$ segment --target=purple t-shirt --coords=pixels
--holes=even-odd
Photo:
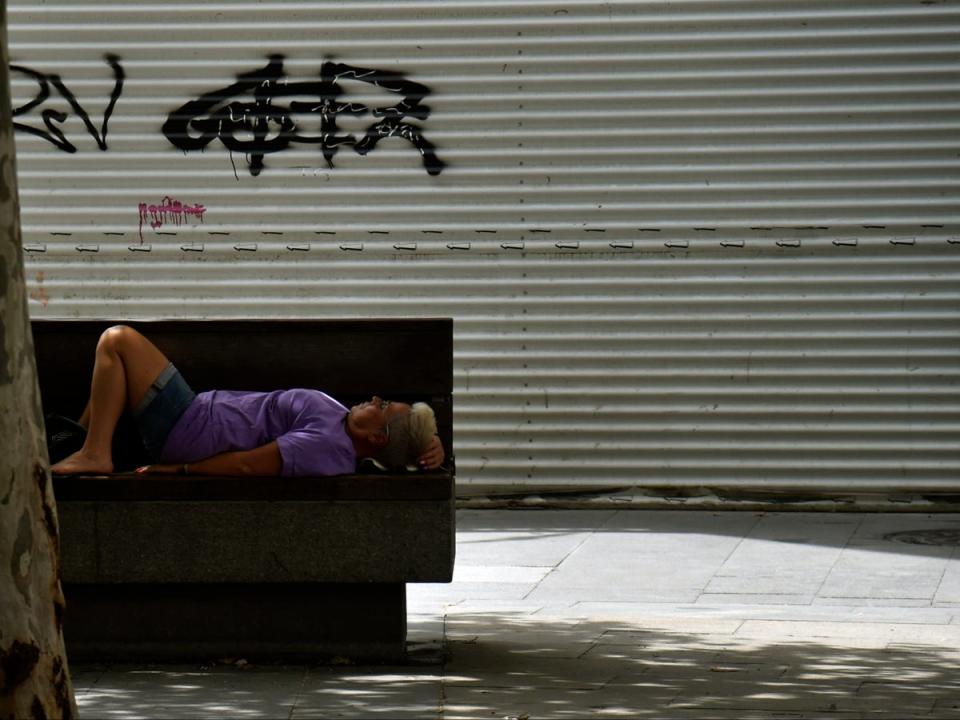
[[[355,472],[356,457],[355,449],[346,429],[347,408],[323,392],[310,389],[291,389],[268,392],[254,392],[217,390],[200,393],[174,425],[167,438],[159,460],[163,463],[191,463],[226,452],[255,449],[276,439],[282,459],[281,476],[327,476]]]

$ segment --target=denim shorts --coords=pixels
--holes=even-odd
[[[170,432],[178,420],[191,404],[196,395],[171,362],[154,381],[133,413],[134,419],[152,462],[159,462],[162,449]]]

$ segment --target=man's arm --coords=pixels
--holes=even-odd
[[[276,440],[262,446],[249,450],[223,453],[188,465],[190,474],[219,475],[244,475],[279,476],[282,468],[282,459]],[[138,469],[137,472],[161,474],[180,474],[183,465],[151,465]]]

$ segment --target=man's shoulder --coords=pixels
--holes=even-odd
[[[294,388],[278,394],[276,406],[277,416],[288,431],[301,430],[310,430],[316,435],[336,435],[345,432],[344,423],[348,410],[336,400],[325,393],[316,389]]]
[[[338,412],[347,410],[344,405],[331,396],[324,392],[316,389],[308,388],[292,388],[281,392],[280,396],[282,400],[291,403],[298,403],[324,410],[330,410]]]

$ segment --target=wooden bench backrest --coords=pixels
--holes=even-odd
[[[127,324],[144,334],[173,362],[196,393],[213,389],[263,391],[302,387],[323,390],[348,406],[377,394],[383,398],[407,402],[422,401],[430,403],[436,414],[439,431],[448,455],[452,457],[452,396],[453,382],[452,319],[440,319],[392,320],[288,320],[102,321],[34,320],[32,325],[44,413],[55,412],[77,419],[89,395],[96,343],[104,330],[116,324]],[[125,420],[118,429],[118,443],[131,443],[130,423]]]

